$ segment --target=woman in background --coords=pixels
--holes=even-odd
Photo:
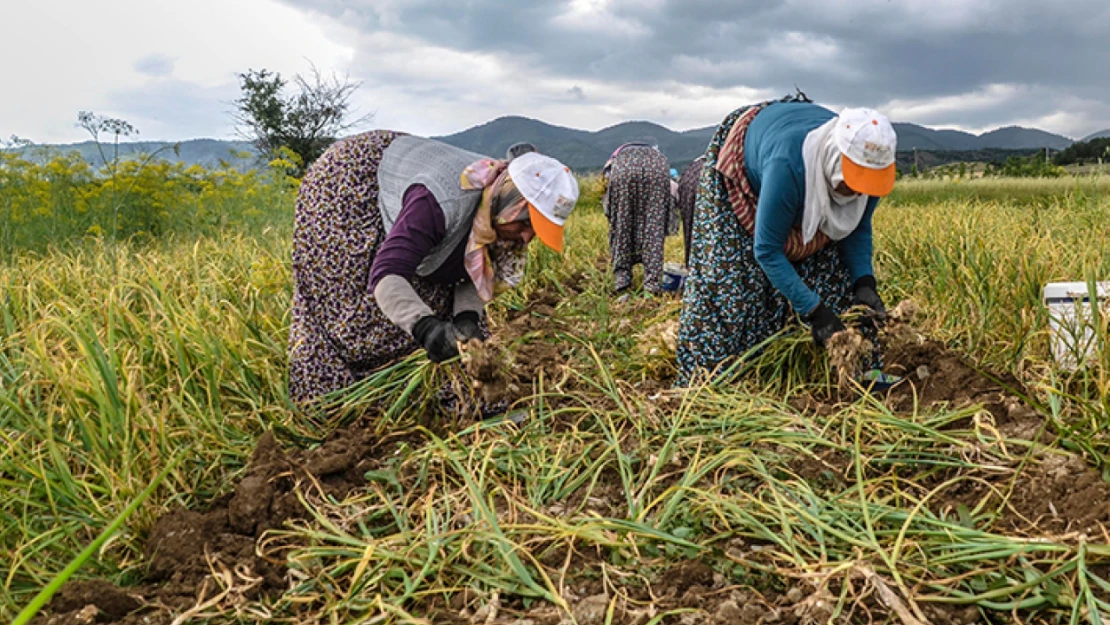
[[[678,181],[677,198],[678,208],[682,219],[685,257],[684,261],[687,266],[690,261],[691,237],[694,208],[700,176],[705,160],[704,154],[691,162],[683,171]]]
[[[606,165],[603,174],[606,181],[606,190],[603,199],[604,212],[610,223],[609,240],[616,292],[620,293],[632,286],[632,269],[637,263],[644,266],[643,290],[654,293],[661,290],[665,236],[677,233],[678,221],[674,215],[676,210],[675,200],[671,190],[670,166],[665,156],[655,147],[647,143],[628,143],[617,148]]]

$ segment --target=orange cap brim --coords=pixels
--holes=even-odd
[[[854,191],[868,196],[881,197],[888,195],[892,190],[895,182],[896,174],[896,164],[892,164],[884,169],[871,169],[857,164],[846,156],[842,154],[842,170],[845,183]]]
[[[530,220],[537,237],[546,245],[557,253],[562,254],[563,250],[563,226],[554,223],[529,203],[528,206],[530,216]]]

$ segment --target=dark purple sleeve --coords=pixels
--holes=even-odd
[[[410,281],[416,273],[417,268],[430,251],[446,237],[446,227],[443,212],[431,192],[424,185],[413,185],[404,193],[402,210],[388,235],[379,248],[371,266],[370,289],[375,289],[379,281],[387,275],[397,275]]]

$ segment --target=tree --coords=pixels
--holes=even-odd
[[[351,117],[350,98],[361,84],[348,78],[324,77],[314,66],[309,79],[297,74],[293,80],[296,93],[286,94],[289,83],[278,73],[267,70],[250,70],[239,75],[242,96],[234,102],[236,108],[233,114],[240,135],[252,142],[263,158],[272,161],[283,147],[299,156],[298,176],[335,141],[339,135],[368,121],[373,116],[368,114],[355,118]]]

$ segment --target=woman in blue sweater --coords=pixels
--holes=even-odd
[[[707,150],[693,218],[689,276],[686,282],[678,345],[679,384],[689,384],[698,371],[709,372],[752,349],[800,316],[809,324],[814,341],[822,345],[845,326],[838,316],[857,303],[866,306],[877,319],[885,318],[885,307],[877,293],[872,264],[872,215],[880,197],[889,193],[894,184],[896,136],[887,117],[870,109],[847,109],[839,115],[802,98],[751,105],[732,112],[718,128]],[[863,328],[876,345],[874,324]],[[875,350],[872,366],[881,368],[881,355]]]

